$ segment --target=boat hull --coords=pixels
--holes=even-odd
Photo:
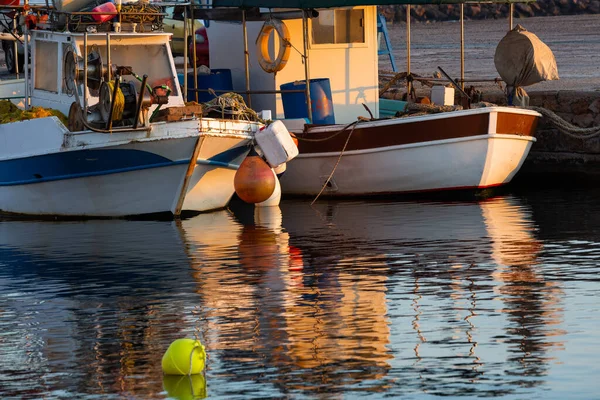
[[[186,121],[154,126],[150,135],[145,132],[126,132],[112,135],[90,132],[68,132],[56,118],[45,118],[0,126],[0,138],[4,138],[6,146],[0,154],[0,211],[5,213],[43,216],[114,217],[162,213],[178,214],[181,202],[193,211],[207,211],[225,207],[234,193],[233,182],[235,171],[249,150],[256,124],[230,122],[215,122],[223,130],[215,132],[199,127],[197,121]],[[195,162],[191,161],[199,144],[201,150]],[[192,173],[191,179],[186,178]]]
[[[226,207],[235,192],[234,185],[234,178],[239,166],[250,150],[249,140],[240,138],[223,138],[219,140],[211,139],[200,151],[183,205],[183,211],[203,212]]]
[[[90,150],[75,150],[4,161],[0,162],[0,172],[2,179],[0,186],[0,208],[1,212],[32,215],[115,217],[144,214],[172,212],[181,188],[182,181],[188,166],[195,138],[165,140],[159,144],[155,142],[128,144]],[[157,153],[157,147],[177,156],[172,160]],[[20,173],[10,173],[11,169]]]
[[[485,189],[508,183],[519,170],[535,140],[533,136],[539,114],[530,111],[499,107],[489,108],[411,118],[377,121],[357,125],[354,129],[350,128],[331,139],[318,142],[300,142],[300,155],[288,164],[288,168],[281,181],[282,191],[287,194],[306,195],[317,195],[325,185],[323,194],[331,196],[352,196],[471,189]],[[315,128],[314,138],[328,138],[340,129]],[[351,131],[352,135],[343,154],[338,150],[343,148]],[[329,183],[325,183],[335,167],[335,171]]]
[[[183,211],[202,212],[218,209],[226,207],[235,192],[234,185],[234,178],[238,168],[249,152],[255,131],[261,127],[255,123],[229,120],[204,119],[199,122],[201,131],[208,133],[202,140],[195,165],[183,203]]]

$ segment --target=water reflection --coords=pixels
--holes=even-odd
[[[178,296],[189,281],[189,266],[178,231],[172,223],[117,221],[74,222],[8,221],[0,222],[0,251],[3,266],[0,275],[0,349],[0,369],[4,396],[33,397],[62,396],[66,393],[135,394],[145,397],[161,392],[162,387],[155,377],[161,377],[160,360],[169,336],[177,334],[181,320],[180,312],[172,312],[185,304]],[[174,305],[172,309],[162,307],[166,302]]]
[[[564,319],[562,301],[564,294],[561,282],[546,279],[538,262],[538,255],[542,249],[541,242],[533,238],[531,234],[533,227],[529,218],[514,207],[499,207],[495,204],[482,208],[487,227],[492,239],[493,257],[499,266],[492,276],[499,283],[493,290],[503,302],[502,312],[508,314],[508,319],[511,323],[506,329],[507,335],[497,335],[496,340],[506,340],[513,352],[507,360],[518,367],[518,375],[525,377],[541,377],[547,374],[548,365],[554,358],[547,355],[552,350],[562,350],[565,344],[559,338],[567,333],[560,326]],[[523,385],[537,385],[543,381],[529,378]]]
[[[419,394],[493,396],[505,394],[526,395],[545,388],[566,347],[565,302],[569,297],[566,287],[548,268],[547,243],[541,242],[531,208],[517,196],[470,203],[362,202],[322,202],[311,208],[306,201],[284,201],[281,207],[257,209],[240,207],[176,222],[112,221],[62,222],[0,221],[0,396],[49,397],[96,395],[135,398],[253,397],[338,396],[365,393],[398,396]],[[163,379],[159,364],[164,350],[175,338],[195,336],[203,340],[209,355],[206,380]]]
[[[392,205],[384,202],[366,207],[361,203],[331,203],[312,208],[286,203],[284,224],[291,236],[300,238],[295,245],[302,249],[306,260],[322,271],[331,269],[339,276],[346,274],[354,275],[354,279],[338,279],[345,282],[362,281],[367,277],[383,276],[392,291],[384,298],[392,312],[392,321],[405,320],[398,328],[399,338],[413,336],[412,345],[404,345],[403,358],[395,358],[393,374],[419,374],[419,390],[440,395],[459,394],[475,390],[478,394],[493,395],[513,392],[527,380],[527,385],[542,384],[543,379],[530,379],[546,374],[549,350],[563,346],[558,340],[565,332],[555,326],[561,323],[561,284],[546,281],[539,270],[538,257],[542,245],[536,238],[530,210],[515,198],[505,197],[477,203],[404,203]],[[496,346],[509,353],[505,363],[487,353]],[[343,244],[342,249],[330,246],[331,237]],[[499,381],[505,384],[514,382],[515,387],[494,387]],[[514,379],[504,376],[507,372],[518,377]],[[499,332],[493,325],[504,328],[505,332]],[[484,385],[467,387],[477,381]],[[413,356],[405,354],[410,346]],[[413,333],[405,331],[409,323]]]
[[[237,250],[237,260],[225,260],[212,254],[213,246],[206,245],[215,239],[214,231],[200,229],[195,218],[181,223],[203,306],[206,310],[207,346],[217,351],[221,360],[235,366],[238,379],[255,379],[262,369],[277,371],[276,385],[282,390],[299,389],[318,391],[322,388],[327,390],[350,383],[384,377],[388,367],[386,360],[391,357],[386,348],[389,332],[385,314],[385,276],[376,276],[351,285],[352,275],[333,271],[322,274],[306,270],[300,249],[290,246],[290,235],[281,228],[282,213],[279,208],[272,208],[238,210],[237,217],[244,225],[229,225],[230,229],[218,231],[224,236],[216,240],[223,246]]]

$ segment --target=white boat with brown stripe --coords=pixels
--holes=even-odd
[[[379,82],[377,11],[375,4],[406,4],[409,8],[412,1],[329,0],[325,1],[309,0],[286,1],[266,0],[214,0],[212,9],[196,10],[196,17],[216,19],[208,29],[211,45],[211,67],[231,68],[234,73],[234,90],[248,94],[254,109],[272,111],[298,139],[299,156],[289,163],[281,180],[282,194],[303,195],[356,196],[468,189],[473,190],[487,189],[507,184],[518,172],[531,149],[540,113],[523,108],[494,106],[458,109],[447,112],[384,118]],[[270,26],[278,26],[278,40],[267,41],[263,36]],[[461,62],[461,84],[449,77],[439,87],[450,82],[459,90],[464,82],[464,62]],[[252,58],[265,59],[271,68],[250,68]],[[246,45],[248,41],[230,42],[235,36],[258,38],[256,47]],[[290,101],[290,86],[302,95],[302,101]],[[243,24],[237,25],[218,21],[239,19]],[[410,57],[407,57],[407,72],[410,77]],[[407,19],[407,34],[410,38],[410,19]],[[410,80],[406,91],[412,94]],[[462,1],[448,1],[461,6]],[[270,11],[259,7],[273,7]],[[448,105],[445,100],[437,105]]]
[[[443,190],[488,189],[510,182],[523,163],[535,139],[534,134],[539,116],[538,112],[510,107],[488,107],[421,116],[363,122],[346,129],[342,125],[310,126],[302,133],[298,133],[300,154],[290,166],[280,182],[286,193],[300,195],[316,195],[323,189],[323,194],[332,196],[373,195],[392,193],[410,193]]]

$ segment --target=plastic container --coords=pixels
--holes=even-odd
[[[115,4],[109,1],[98,6],[92,9],[92,12],[106,12],[115,13],[117,12]],[[116,17],[116,14],[93,14],[92,16],[95,21],[99,23],[103,23],[108,21]]]
[[[197,79],[198,85],[198,89],[207,89],[233,91],[232,76],[230,69],[212,69],[210,74],[198,74]],[[195,101],[195,97],[193,72],[188,73],[188,86],[187,101]],[[212,100],[214,96],[207,92],[198,92],[198,101],[201,103]],[[184,78],[184,74],[178,74],[179,85],[183,88]],[[224,92],[218,92],[217,90],[216,94],[220,96]]]
[[[454,105],[454,100],[455,92],[454,88],[447,87],[438,85],[432,87],[431,94],[431,100],[433,104],[438,105]]]
[[[267,161],[270,166],[274,168],[284,163],[289,161],[298,155],[298,149],[284,124],[279,120],[272,122],[267,128],[258,131],[255,135],[256,141]]]
[[[335,119],[331,92],[330,81],[327,77],[319,79],[310,79],[310,92],[312,116],[314,124],[335,124]],[[283,92],[282,99],[285,117],[286,119],[297,118],[308,118],[308,113],[305,93],[300,92],[288,93]],[[306,80],[282,84],[279,88],[283,91],[288,90],[305,90],[306,86]]]

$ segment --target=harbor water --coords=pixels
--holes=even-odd
[[[536,189],[523,194],[517,191],[482,201],[319,200],[312,208],[308,199],[284,200],[280,207],[256,210],[239,206],[178,221],[101,220],[73,221],[1,220],[0,225],[0,399],[188,399],[205,397],[219,399],[312,398],[413,398],[592,399],[600,394],[599,294],[600,282],[600,191],[593,189],[552,190]],[[205,375],[190,377],[162,377],[161,357],[172,340],[199,337],[209,353]]]

